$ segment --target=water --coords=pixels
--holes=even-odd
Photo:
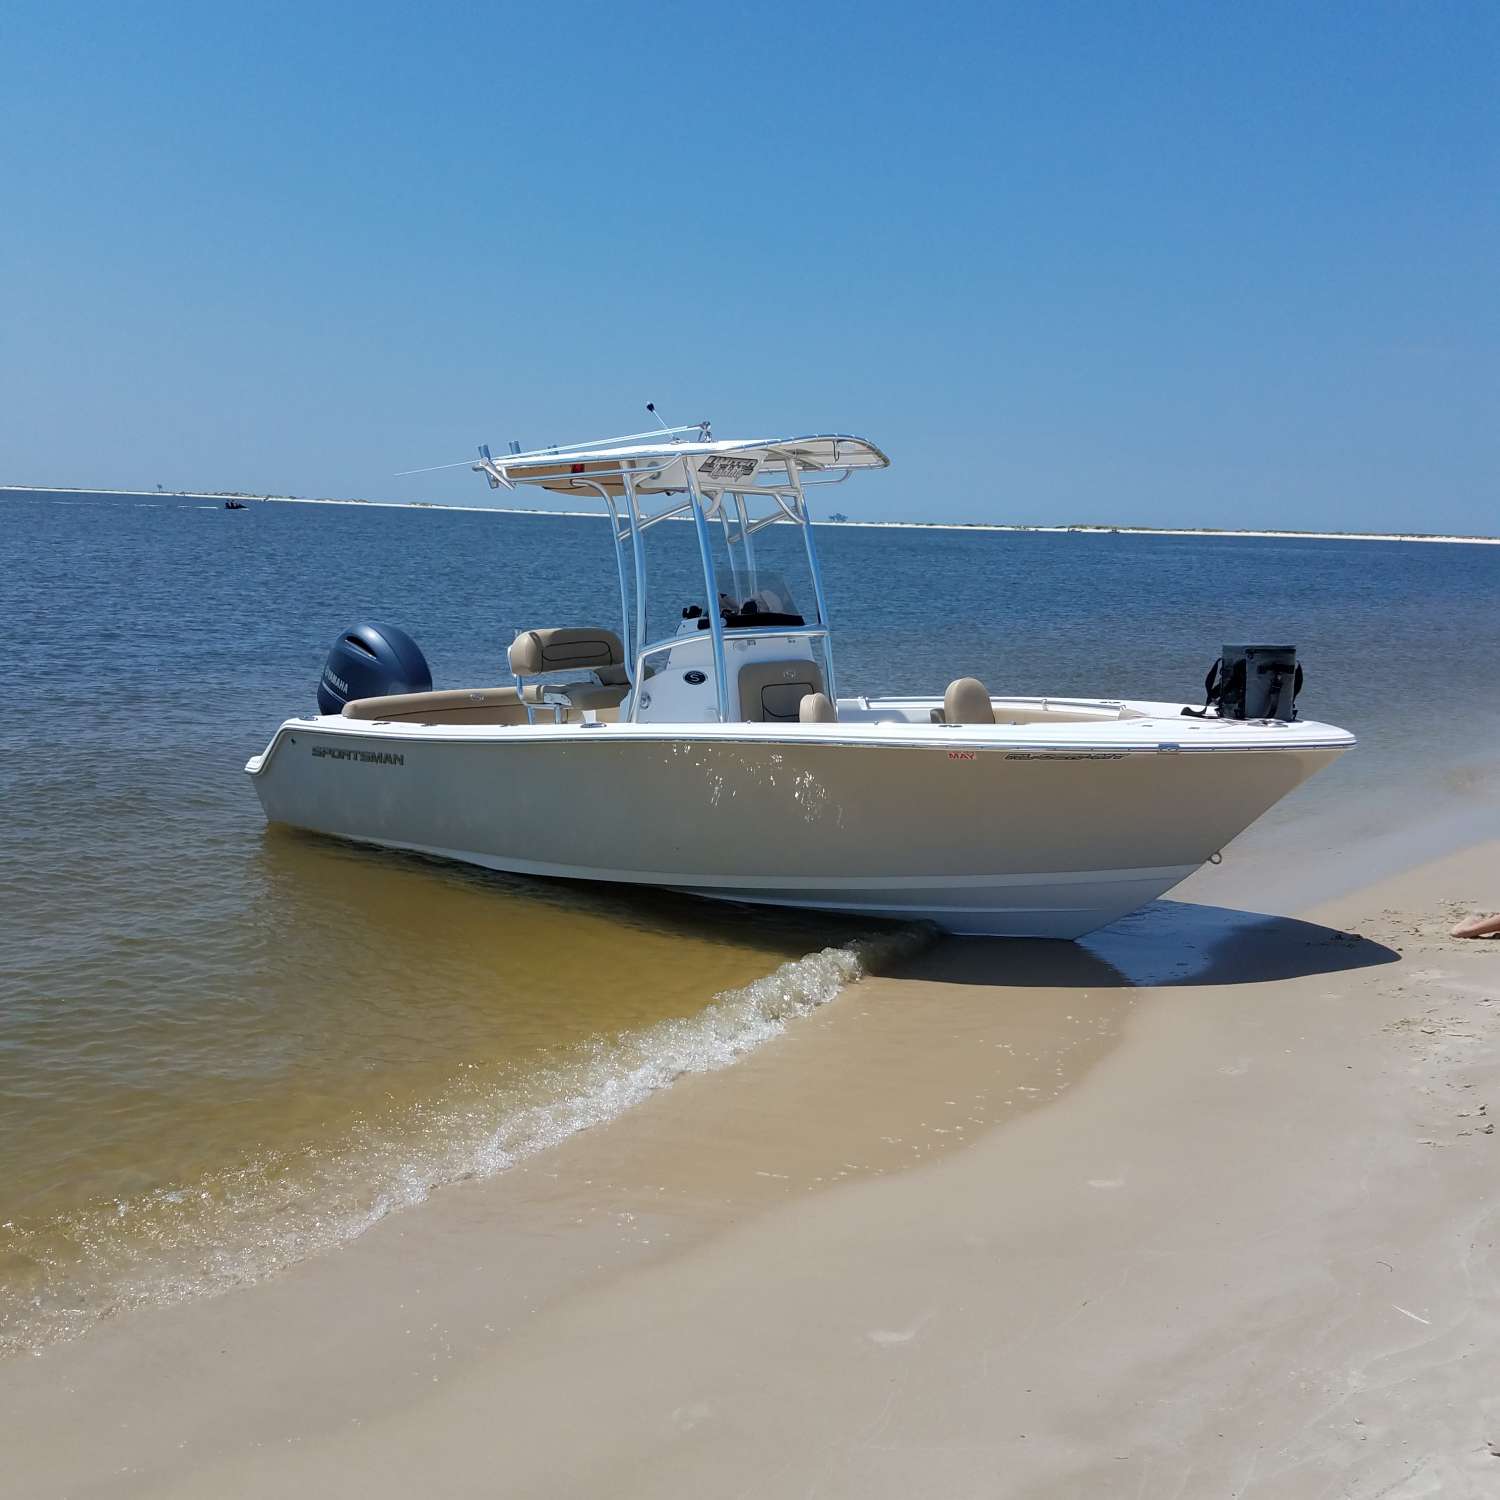
[[[523,626],[613,621],[613,553],[601,522],[416,509],[259,505],[237,513],[178,497],[20,496],[0,497],[6,712],[0,731],[0,1351],[36,1348],[124,1305],[165,1301],[251,1279],[348,1236],[443,1181],[493,1169],[626,1107],[680,1072],[721,1066],[861,971],[924,939],[911,931],[488,875],[267,829],[241,766],[286,714],[310,710],[323,651],[343,626],[370,616],[405,625],[425,647],[439,686],[505,682],[504,645]],[[922,692],[972,672],[1002,691],[1192,698],[1223,640],[1294,640],[1308,665],[1307,712],[1358,731],[1363,748],[1272,815],[1284,822],[1334,811],[1377,824],[1417,786],[1467,788],[1492,776],[1500,717],[1489,682],[1500,651],[1500,547],[829,528],[819,537],[836,624],[841,691]],[[662,526],[651,536],[668,603],[694,598],[691,528]]]

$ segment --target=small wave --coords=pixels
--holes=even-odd
[[[0,1223],[0,1356],[28,1352],[79,1335],[104,1317],[130,1308],[168,1305],[250,1284],[308,1257],[353,1239],[392,1212],[419,1203],[445,1183],[496,1173],[585,1129],[610,1121],[683,1075],[726,1068],[872,970],[918,952],[932,941],[931,929],[914,924],[805,955],[740,988],[722,992],[697,1014],[594,1040],[524,1078],[477,1077],[393,1122],[363,1127],[337,1146],[268,1157],[186,1186],[175,1185],[34,1225]]]

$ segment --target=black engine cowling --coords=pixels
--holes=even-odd
[[[363,698],[431,691],[432,679],[426,659],[414,640],[399,628],[384,625],[360,624],[342,633],[329,652],[318,683],[317,701],[321,714],[338,715],[346,702]]]

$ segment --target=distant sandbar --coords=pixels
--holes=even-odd
[[[1196,527],[1168,527],[1090,523],[1052,524],[831,519],[815,521],[815,525],[860,528],[1102,535],[1185,536],[1216,538],[1251,538],[1500,545],[1500,537],[1480,535]],[[430,501],[389,502],[344,498],[316,498],[237,491],[218,492],[105,490],[70,487],[0,484],[0,492],[107,495],[149,499],[186,499],[255,501],[262,503],[284,503],[438,509],[475,513],[602,519],[605,512],[504,506],[458,505]]]

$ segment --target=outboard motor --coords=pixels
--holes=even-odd
[[[1206,716],[1212,708],[1222,718],[1291,721],[1296,719],[1296,700],[1305,680],[1294,646],[1226,645],[1205,679],[1205,707],[1201,710],[1184,709],[1184,713],[1199,717]]]
[[[413,639],[397,627],[362,623],[342,633],[329,652],[318,683],[317,702],[322,715],[339,715],[346,702],[362,698],[431,691],[432,679],[426,659]]]

